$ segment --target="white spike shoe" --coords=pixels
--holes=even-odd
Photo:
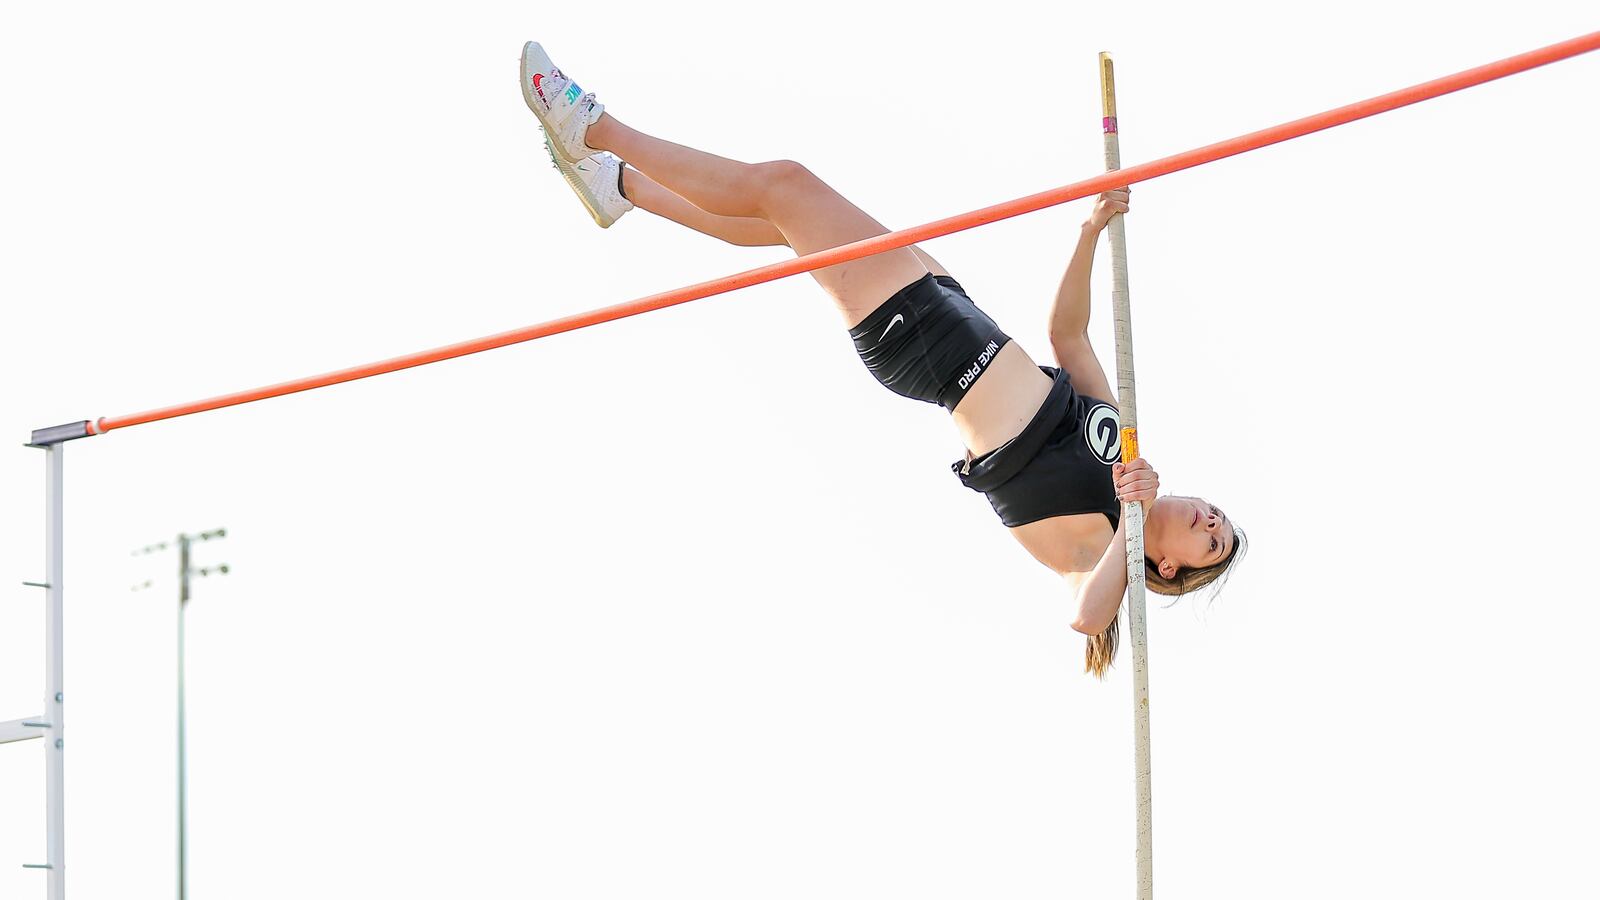
[[[622,161],[609,153],[601,152],[575,163],[566,162],[556,152],[547,133],[545,140],[545,147],[554,165],[580,199],[595,221],[601,228],[608,228],[625,213],[633,208],[633,204],[622,194],[620,184]]]
[[[574,164],[598,152],[585,144],[584,137],[588,126],[599,119],[604,106],[596,101],[592,93],[586,94],[552,62],[540,44],[530,41],[525,44],[521,60],[521,87],[526,103],[538,118],[548,137],[554,152],[566,162]]]

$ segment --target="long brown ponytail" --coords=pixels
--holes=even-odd
[[[1104,679],[1114,659],[1118,645],[1119,627],[1118,618],[1114,618],[1108,627],[1102,633],[1087,637],[1085,652],[1085,672],[1093,674],[1097,678]]]

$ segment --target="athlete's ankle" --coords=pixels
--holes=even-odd
[[[598,119],[588,125],[584,135],[584,143],[593,150],[615,152],[609,141],[617,124],[616,120],[607,111],[603,111]]]

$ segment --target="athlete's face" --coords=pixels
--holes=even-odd
[[[1146,556],[1157,562],[1161,574],[1168,579],[1174,578],[1180,568],[1205,568],[1227,558],[1232,551],[1235,538],[1232,524],[1221,510],[1203,499],[1168,495],[1157,499],[1151,509],[1147,530]]]

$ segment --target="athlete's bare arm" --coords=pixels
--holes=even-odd
[[[1127,552],[1123,517],[1119,522],[1111,540],[1089,572],[1062,572],[1063,576],[1074,589],[1077,607],[1071,625],[1075,630],[1088,635],[1099,635],[1115,620],[1127,587]],[[1118,464],[1114,468],[1119,501],[1139,501],[1147,515],[1159,491],[1159,476],[1146,460],[1138,458],[1126,465]]]
[[[1103,369],[1088,339],[1087,329],[1090,318],[1090,278],[1098,236],[1112,215],[1128,211],[1128,191],[1111,191],[1101,195],[1088,221],[1082,226],[1075,250],[1061,281],[1050,316],[1050,339],[1058,365],[1070,375],[1079,393],[1114,402],[1115,398]]]
[[[1071,623],[1072,629],[1087,635],[1099,635],[1115,620],[1127,587],[1127,569],[1124,525],[1120,521],[1112,539],[1092,569],[1086,572],[1072,572],[1062,573],[1065,580],[1074,590],[1074,599],[1077,607]]]

